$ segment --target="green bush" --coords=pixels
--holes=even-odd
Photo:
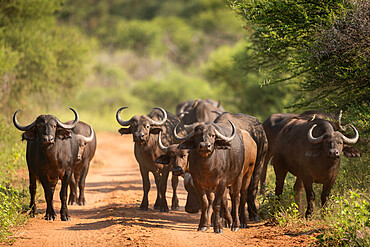
[[[351,190],[344,195],[332,198],[331,202],[328,207],[324,220],[325,224],[329,226],[325,231],[325,232],[317,237],[318,243],[322,246],[370,246],[370,206],[369,201],[365,199],[361,199],[360,193]]]

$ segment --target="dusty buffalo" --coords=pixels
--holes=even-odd
[[[53,115],[41,115],[37,117],[35,121],[28,125],[24,126],[20,125],[17,120],[17,115],[20,109],[16,111],[13,117],[13,122],[16,128],[24,132],[21,139],[27,141],[27,148],[26,157],[28,166],[29,174],[31,200],[30,204],[31,216],[34,216],[36,208],[35,202],[36,186],[36,179],[40,181],[43,187],[47,206],[45,220],[54,220],[56,216],[53,205],[53,196],[56,185],[59,179],[62,180],[62,184],[60,194],[61,204],[61,208],[60,212],[62,221],[66,221],[70,220],[70,216],[68,212],[67,203],[67,188],[72,172],[72,167],[77,160],[78,152],[78,142],[75,135],[71,129],[75,127],[79,121],[78,113],[71,108],[75,115],[75,120],[70,124],[65,124],[61,122]]]
[[[196,100],[194,101],[189,101],[188,103],[184,102],[182,106],[178,111],[180,111],[176,114],[179,116],[181,120],[184,124],[189,125],[200,122],[213,122],[219,115],[225,111],[223,107],[220,104],[210,100]]]
[[[243,198],[246,198],[247,190],[253,172],[257,154],[257,149],[256,144],[251,137],[248,132],[236,129],[231,121],[229,124],[222,123],[216,124],[212,123],[198,124],[193,131],[183,138],[183,141],[178,148],[190,149],[188,158],[189,166],[189,171],[192,176],[196,190],[201,202],[201,217],[198,230],[204,231],[208,229],[210,220],[209,207],[208,209],[210,199],[207,195],[214,193],[213,211],[215,216],[214,223],[214,231],[217,233],[222,233],[222,226],[220,218],[220,212],[222,199],[225,198],[226,188],[230,186],[230,192],[232,203],[232,230],[236,231],[240,228],[239,209],[240,204],[243,204]],[[242,211],[240,217],[246,223],[245,211]],[[230,134],[230,123],[232,129]]]
[[[265,185],[266,175],[269,161],[272,157],[274,150],[275,145],[276,147],[275,141],[278,135],[281,130],[290,120],[295,119],[304,119],[308,121],[314,119],[324,119],[328,120],[335,130],[344,129],[341,125],[341,120],[342,112],[336,119],[333,114],[329,114],[321,111],[315,110],[310,110],[304,112],[300,114],[290,113],[279,113],[273,114],[266,119],[263,123],[263,127],[265,131],[268,141],[268,149],[264,163],[261,178],[261,194],[263,194]],[[345,152],[345,155],[352,154],[350,155],[360,156],[359,152],[355,149],[347,145],[343,146],[349,152]],[[348,150],[353,149],[350,151]]]
[[[152,172],[155,178],[155,182],[157,187],[157,198],[154,207],[155,208],[165,212],[169,211],[165,195],[166,193],[168,174],[169,176],[170,167],[155,163],[155,160],[164,153],[158,146],[158,133],[162,130],[165,145],[169,145],[176,142],[172,133],[174,127],[178,124],[180,124],[180,119],[160,108],[155,108],[147,115],[139,115],[133,116],[129,121],[123,121],[120,116],[120,112],[127,107],[122,107],[117,111],[116,116],[118,123],[123,126],[130,126],[127,128],[121,128],[118,133],[125,134],[132,134],[134,142],[135,142],[134,149],[135,156],[139,164],[141,176],[142,176],[144,193],[140,209],[143,210],[148,210],[148,194],[150,189],[149,172]],[[172,176],[172,186],[173,190],[172,209],[175,210],[179,208],[178,199],[176,192],[178,181],[178,176]]]
[[[86,201],[84,193],[86,177],[90,166],[90,162],[94,156],[96,149],[96,135],[91,126],[85,123],[80,121],[72,130],[76,136],[78,142],[79,148],[77,160],[73,167],[73,171],[69,185],[70,187],[70,193],[68,203],[68,205],[73,205],[77,203],[79,205],[85,205]],[[77,200],[77,186],[79,189],[79,195]],[[71,124],[71,122],[67,122],[67,124]]]
[[[304,186],[306,193],[308,207],[305,214],[306,217],[311,214],[313,209],[314,193],[312,186],[313,182],[323,184],[321,196],[321,202],[323,206],[328,199],[329,194],[337,175],[340,163],[340,159],[343,149],[344,143],[352,144],[356,143],[359,137],[358,132],[354,126],[350,125],[355,133],[354,138],[348,138],[338,131],[335,131],[332,125],[329,121],[321,119],[316,119],[312,121],[298,118],[294,118],[284,125],[276,138],[272,161],[276,176],[276,187],[275,192],[277,196],[282,194],[284,182],[287,172],[293,173],[297,178],[294,188],[298,202]]]

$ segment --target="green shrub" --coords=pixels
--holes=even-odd
[[[317,237],[318,243],[322,246],[370,246],[370,206],[369,201],[360,196],[360,193],[350,190],[347,194],[332,198],[325,215],[324,220],[325,224],[329,226],[325,231],[325,232]]]

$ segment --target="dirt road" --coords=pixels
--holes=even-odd
[[[149,197],[150,209],[145,212],[138,210],[142,197],[142,184],[137,162],[134,157],[132,138],[112,133],[98,133],[98,148],[87,178],[86,187],[87,206],[69,206],[71,221],[67,222],[61,222],[59,212],[60,208],[59,189],[55,192],[54,203],[58,217],[53,223],[43,219],[46,206],[44,202],[38,202],[38,214],[36,218],[30,219],[28,224],[17,231],[15,235],[16,242],[12,246],[25,246],[29,247],[36,246],[124,246],[213,246],[307,246],[312,242],[309,233],[302,231],[294,232],[278,227],[266,226],[261,223],[250,223],[249,229],[241,229],[237,232],[231,232],[230,229],[224,229],[224,234],[215,234],[212,229],[206,232],[197,232],[197,228],[200,214],[189,214],[184,211],[186,192],[183,187],[183,182],[180,178],[179,188],[180,210],[167,213],[162,213],[153,209],[153,205],[156,197],[156,188],[152,177]],[[167,200],[170,205],[172,194],[172,190],[169,182]],[[37,190],[43,190],[39,184]]]

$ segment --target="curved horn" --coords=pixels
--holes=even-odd
[[[36,120],[30,124],[26,126],[24,126],[20,125],[18,121],[17,120],[17,115],[20,110],[21,112],[21,109],[19,109],[14,113],[13,118],[13,123],[16,128],[22,131],[26,131],[33,127],[35,125],[36,121]]]
[[[91,142],[94,138],[94,132],[92,127],[90,126],[89,125],[90,129],[90,136],[86,137],[83,135],[79,135],[81,134],[76,135],[77,139],[81,140],[86,143],[87,143]]]
[[[158,137],[158,144],[161,150],[165,152],[167,152],[168,148],[169,147],[165,147],[162,142],[161,139],[161,132],[159,132]]]
[[[347,128],[344,126],[344,128],[341,124],[341,120],[343,111],[341,109],[337,119],[339,127],[342,131],[346,131]]]
[[[177,128],[179,124],[177,124],[174,129],[173,132],[175,139],[180,140],[178,141],[183,141],[191,137],[192,135],[193,137],[194,131],[193,129],[189,134],[184,137],[179,137],[177,133]]]
[[[162,111],[163,115],[163,117],[161,121],[154,121],[152,118],[151,120],[151,124],[154,125],[161,125],[165,123],[167,119],[167,114],[165,110],[159,107],[155,107],[152,109],[157,109],[161,111]]]
[[[320,135],[322,136],[315,138],[315,136],[314,138],[312,134],[313,130],[317,125],[318,124],[314,124],[310,129],[307,134],[307,137],[310,142],[314,144],[321,143],[323,140],[324,135]]]
[[[122,107],[117,111],[116,115],[116,119],[118,123],[122,126],[129,126],[130,124],[131,119],[127,121],[123,121],[120,116],[120,112],[124,109],[129,108],[127,107]]]
[[[236,135],[236,129],[233,123],[229,120],[230,125],[231,123],[232,129],[232,133],[230,137],[227,137],[223,135],[216,129],[215,130],[217,136],[222,139],[228,142],[230,142]]]
[[[177,115],[177,117],[181,119],[181,118],[185,117],[183,116],[189,114],[189,112],[187,111],[182,111],[183,112],[179,112]]]
[[[353,144],[357,142],[359,138],[359,134],[357,130],[354,126],[350,124],[349,126],[353,129],[355,133],[355,137],[351,138],[349,138],[345,136],[342,134],[343,141],[348,144]]]
[[[75,114],[75,118],[73,122],[71,123],[73,124],[66,124],[62,123],[59,119],[56,118],[56,120],[59,126],[65,129],[71,129],[75,127],[79,121],[79,116],[77,112],[72,108],[70,108],[74,113]]]

